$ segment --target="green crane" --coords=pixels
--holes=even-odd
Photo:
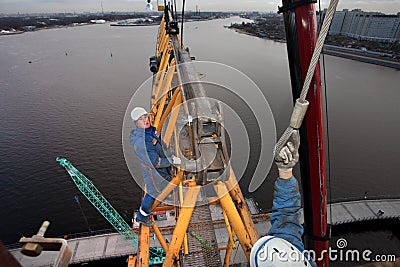
[[[56,159],[60,164],[61,166],[65,168],[72,179],[78,188],[82,193],[90,202],[108,221],[124,238],[133,248],[137,249],[138,243],[138,236],[120,215],[112,206],[107,200],[87,177],[79,171],[66,159],[57,157]]]
[[[61,166],[65,168],[72,179],[78,188],[81,192],[90,202],[108,221],[129,244],[136,250],[138,246],[138,236],[120,215],[87,177],[79,171],[66,159],[57,157],[55,160],[59,162]],[[165,251],[161,248],[150,248],[149,265],[162,264],[164,260],[165,256]]]

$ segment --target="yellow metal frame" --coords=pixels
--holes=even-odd
[[[147,267],[149,262],[150,242],[150,231],[149,227],[141,225],[139,226],[139,230],[140,236],[139,234],[138,251],[138,257],[136,261],[136,266],[139,267]]]
[[[164,262],[163,267],[172,266],[177,259],[180,250],[188,227],[189,225],[190,219],[194,209],[200,189],[200,186],[196,186],[194,187],[189,187],[187,192],[183,201],[183,205],[180,209],[179,217],[172,235],[171,242],[166,255]]]
[[[151,112],[154,116],[153,124],[159,134],[163,129],[163,141],[169,146],[174,135],[175,146],[178,150],[176,126],[180,107],[184,100],[180,86],[173,89],[171,85],[177,70],[175,59],[170,59],[173,49],[170,36],[166,33],[165,22],[163,18],[158,33],[158,39],[156,51],[156,56],[161,57],[158,73],[154,74],[151,102],[152,107]],[[236,247],[235,242],[235,236],[249,259],[252,246],[258,239],[258,235],[233,170],[230,167],[228,180],[224,182],[214,182],[213,185],[217,194],[217,198],[209,198],[209,205],[220,205],[223,211],[224,219],[229,237],[226,248],[219,248],[227,250],[224,262],[224,266],[229,266],[232,249]],[[184,254],[188,254],[186,232],[201,188],[193,180],[184,180],[186,173],[178,168],[176,174],[167,186],[156,199],[152,207],[153,211],[172,210],[174,206],[161,206],[160,203],[177,187],[179,188],[180,204],[177,208],[179,215],[172,236],[170,244],[167,244],[156,224],[151,228],[166,253],[165,260],[163,266],[179,266],[178,258],[181,250]],[[150,228],[141,225],[139,229],[139,247],[135,266],[148,266]]]
[[[136,256],[132,255],[129,255],[128,260],[128,265],[126,266],[131,267],[135,267],[136,265]]]
[[[231,245],[233,244],[229,241],[228,242],[228,246],[227,246],[225,255],[223,267],[228,267],[230,264],[230,260],[232,253],[233,248],[237,247],[236,246],[235,244]]]
[[[251,250],[252,246],[251,240],[249,235],[245,228],[243,221],[231,197],[230,196],[225,184],[220,182],[213,186],[219,198],[221,207],[228,217],[233,230],[237,236],[244,252],[248,260],[249,260]]]
[[[223,215],[226,227],[228,233],[229,241],[228,241],[230,244],[232,248],[236,248],[236,246],[234,240],[234,235],[230,225],[228,217],[225,211],[223,209],[222,212],[223,210]]]

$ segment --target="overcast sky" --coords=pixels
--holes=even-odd
[[[101,11],[102,4],[104,11],[145,11],[146,0],[0,0],[0,13],[26,13],[57,12],[96,12]],[[195,10],[197,5],[200,10],[207,11],[249,11],[253,10],[260,11],[277,11],[277,6],[282,4],[281,0],[215,0],[211,1],[199,0],[187,0],[185,10]],[[400,11],[400,0],[339,0],[338,11],[345,8],[352,9],[359,8],[365,11],[379,11],[388,14],[395,14]],[[321,8],[327,8],[329,0],[321,0]],[[152,4],[156,6],[157,0],[152,0]],[[161,4],[164,0],[159,0]],[[178,3],[183,1],[176,0]]]

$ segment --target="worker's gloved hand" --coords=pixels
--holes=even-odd
[[[172,158],[174,166],[175,165],[180,165],[181,163],[181,159],[179,157],[173,156]]]
[[[287,145],[282,148],[279,153],[275,157],[275,162],[280,172],[290,172],[297,163],[299,159],[299,156],[298,149],[300,145],[300,138],[298,130],[294,130],[292,134],[293,143],[288,141]]]

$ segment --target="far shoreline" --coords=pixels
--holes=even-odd
[[[323,50],[323,54],[357,61],[365,63],[373,64],[387,67],[395,69],[400,70],[400,60],[393,59],[386,56],[382,56],[378,53],[373,53],[359,49],[350,49],[345,47],[330,45],[325,44]],[[233,28],[229,29],[234,29],[237,33],[259,38],[261,39],[273,41],[281,43],[286,43],[286,40],[280,39],[275,39],[267,37],[262,37],[256,34],[250,33],[241,29]]]

